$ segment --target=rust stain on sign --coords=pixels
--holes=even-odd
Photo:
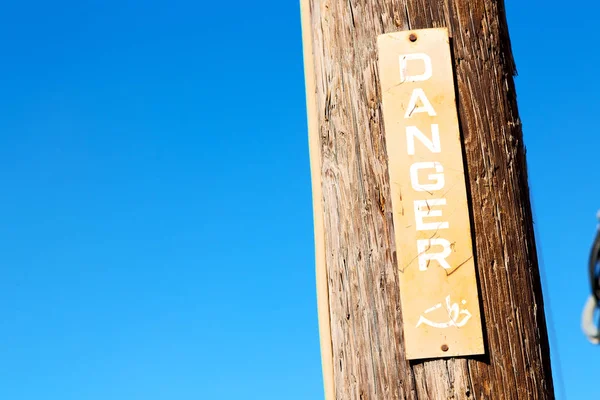
[[[462,356],[484,353],[482,326],[470,228],[470,219],[461,146],[448,32],[444,27],[387,34],[378,37],[379,62],[383,112],[388,156],[396,246],[398,250],[398,262],[405,344],[408,359]]]

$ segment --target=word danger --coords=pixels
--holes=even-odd
[[[411,188],[418,192],[426,192],[433,196],[445,188],[446,184],[444,168],[437,155],[442,153],[440,137],[440,129],[438,123],[431,123],[429,127],[423,130],[416,126],[410,124],[406,126],[406,142],[408,155],[415,156],[418,142],[430,152],[428,157],[419,152],[418,158],[431,160],[412,163],[409,169]],[[439,231],[449,228],[449,223],[443,220],[443,206],[447,205],[446,197],[440,197],[414,201],[415,226],[417,231]],[[452,269],[446,259],[452,252],[451,243],[444,238],[432,238],[426,239],[417,239],[417,245],[419,270],[426,271],[431,261],[436,261],[445,269]],[[432,77],[432,64],[431,59],[426,53],[415,53],[400,55],[400,82],[424,82]],[[416,87],[412,92],[405,111],[404,119],[409,120],[414,116],[421,113],[426,113],[432,117],[436,117],[437,113],[422,88]],[[412,75],[408,74],[407,69],[409,63],[423,63],[422,74]]]

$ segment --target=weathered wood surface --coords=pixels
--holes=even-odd
[[[314,94],[308,84],[308,97],[314,96],[313,135],[318,135],[320,176],[316,183],[322,188],[324,268],[329,295],[319,297],[329,302],[329,315],[331,331],[331,359],[324,363],[325,373],[331,373],[336,400],[453,399],[547,399],[554,398],[550,366],[549,349],[531,215],[524,149],[513,81],[515,71],[502,0],[303,0],[305,24],[313,30],[308,47],[314,69],[307,68],[308,80],[314,81]],[[447,26],[452,37],[459,117],[461,125],[472,212],[475,255],[482,301],[487,355],[483,357],[428,361],[409,363],[404,357],[398,280],[383,126],[381,115],[377,65],[376,37],[383,32]]]

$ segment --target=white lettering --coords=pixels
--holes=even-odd
[[[442,189],[445,184],[444,170],[442,164],[438,162],[418,162],[411,165],[410,170],[410,174],[411,184],[414,190],[421,192],[431,192]],[[427,176],[432,183],[424,184],[419,181],[419,171],[423,169],[435,169],[436,173],[432,173]]]
[[[426,230],[432,230],[445,229],[449,228],[449,224],[447,221],[441,222],[425,222],[422,220],[426,217],[442,217],[442,210],[435,210],[430,207],[435,206],[439,206],[446,205],[446,201],[445,197],[440,199],[418,200],[414,200],[414,208],[416,223],[416,229],[421,231]]]
[[[409,102],[408,106],[405,113],[405,118],[410,118],[414,114],[418,113],[427,112],[429,116],[435,116],[437,115],[431,104],[425,94],[422,88],[415,88],[412,93]],[[420,100],[423,106],[417,106],[417,101]]]
[[[432,77],[432,65],[431,58],[427,54],[421,53],[415,53],[409,54],[400,55],[400,83],[409,82],[425,81]],[[407,73],[408,61],[414,61],[417,60],[421,60],[424,65],[424,73],[417,75],[408,75]]]
[[[415,155],[415,138],[418,138],[420,142],[432,152],[435,153],[441,153],[441,145],[439,131],[439,124],[431,124],[431,140],[426,136],[415,126],[406,126],[407,146],[407,150],[409,155]]]
[[[445,269],[451,269],[451,267],[445,259],[452,253],[449,240],[438,238],[436,239],[421,239],[417,241],[418,251],[419,270],[426,271],[430,260],[435,260]],[[442,246],[443,250],[444,251],[436,253],[428,252],[432,246],[437,246]]]

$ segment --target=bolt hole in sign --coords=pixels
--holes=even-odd
[[[438,28],[385,34],[378,37],[379,67],[395,234],[397,253],[406,355],[408,359],[417,359],[484,354],[482,326],[470,227],[470,220],[459,128],[455,100],[455,91],[448,32],[445,28]]]

